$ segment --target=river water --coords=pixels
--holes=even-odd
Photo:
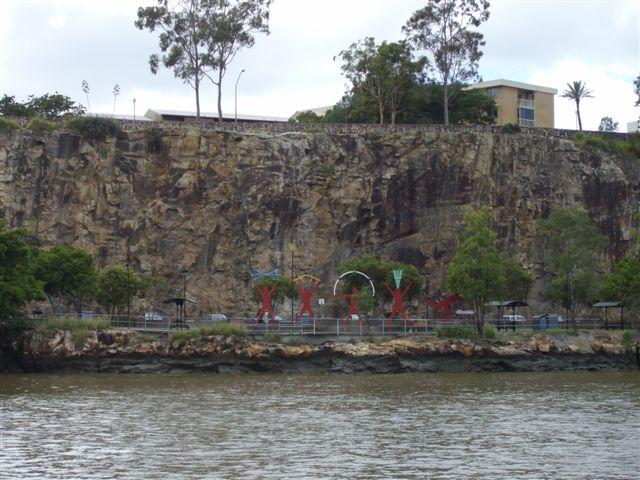
[[[469,478],[566,479],[640,479],[640,372],[621,373],[455,374],[336,375],[326,374],[302,375],[0,375],[1,414],[0,479],[178,479],[227,478],[250,479],[354,478],[369,479],[407,478],[460,479]]]

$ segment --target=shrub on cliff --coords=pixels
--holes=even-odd
[[[15,121],[7,119],[0,117],[0,131],[18,129],[19,125]]]
[[[116,136],[120,131],[119,125],[113,120],[108,118],[94,117],[75,117],[67,122],[67,128],[77,131],[87,138],[98,140],[102,140],[108,137]]]
[[[46,120],[46,119],[39,117],[34,117],[27,126],[27,129],[40,132],[45,131],[50,131],[55,129],[56,127],[55,123]]]
[[[504,125],[503,124],[501,131],[502,133],[507,134],[521,133],[521,128],[518,124],[514,123],[508,123]]]
[[[579,148],[590,151],[599,150],[614,154],[623,157],[640,159],[640,133],[635,133],[624,136],[617,135],[613,135],[603,132],[603,133],[587,135],[583,134],[576,134],[573,139],[575,145]]]

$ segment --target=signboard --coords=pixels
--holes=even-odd
[[[394,279],[396,286],[396,288],[400,288],[401,281],[403,274],[403,270],[399,269],[401,270],[395,270],[391,271],[393,272]]]

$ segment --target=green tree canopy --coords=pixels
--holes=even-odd
[[[77,104],[68,97],[55,92],[54,94],[47,94],[37,97],[33,95],[29,96],[27,101],[22,103],[15,100],[15,96],[9,96],[5,94],[0,100],[0,115],[9,116],[31,117],[38,116],[53,119],[68,115],[79,115],[85,112],[81,104]]]
[[[618,263],[613,270],[605,276],[601,292],[602,300],[620,301],[624,303],[626,307],[635,310],[640,310],[640,251],[629,255]]]
[[[463,231],[454,257],[449,265],[446,286],[450,291],[460,294],[464,299],[472,304],[476,317],[476,327],[479,334],[483,333],[484,325],[485,304],[490,300],[502,298],[506,290],[506,280],[504,260],[495,247],[496,235],[490,227],[490,211],[487,207],[477,211],[469,211],[464,215],[465,227]]]
[[[449,126],[449,115],[450,85],[466,83],[478,77],[477,73],[479,61],[482,55],[480,48],[485,44],[482,34],[475,30],[478,26],[489,18],[489,2],[485,0],[428,0],[427,5],[413,13],[403,29],[409,41],[418,49],[427,53],[431,70],[439,76],[439,80],[443,87],[443,110],[444,124]]]
[[[366,93],[375,103],[378,120],[380,124],[384,123],[385,114],[389,115],[390,123],[395,124],[397,116],[406,103],[406,97],[411,87],[416,81],[424,67],[425,59],[413,60],[411,50],[406,42],[396,42],[388,43],[383,41],[380,45],[376,45],[374,37],[368,37],[363,40],[352,44],[347,50],[343,50],[338,56],[342,61],[342,72],[352,85],[352,91],[360,90]]]
[[[547,219],[541,222],[540,232],[546,239],[545,249],[553,272],[557,277],[551,282],[548,292],[549,297],[553,300],[562,304],[569,312],[570,319],[575,329],[575,322],[576,312],[579,305],[588,305],[594,298],[598,289],[598,278],[596,272],[596,256],[606,242],[606,238],[598,230],[584,210],[573,208],[553,210]]]
[[[532,275],[522,268],[522,266],[512,259],[507,259],[504,264],[506,283],[505,295],[506,299],[520,301],[527,301],[533,280]]]
[[[256,281],[252,290],[252,299],[260,303],[261,298],[257,291],[256,286],[266,287],[271,288],[275,283],[276,289],[271,298],[272,298],[273,308],[276,309],[280,306],[285,299],[296,299],[300,297],[291,279],[283,276],[279,276],[274,280],[267,277],[263,277]]]
[[[68,305],[72,305],[80,312],[82,304],[92,298],[95,293],[97,274],[94,268],[93,259],[90,254],[79,248],[60,246],[55,246],[48,251],[40,252],[34,263],[34,274],[44,285],[44,291],[52,306],[54,312],[59,312],[61,300]]]
[[[403,271],[400,287],[403,290],[411,284],[405,298],[407,302],[419,295],[422,279],[419,272],[415,266],[397,262],[384,262],[370,255],[365,255],[349,259],[341,264],[338,269],[339,274],[352,270],[359,271],[370,277],[376,290],[376,297],[371,296],[369,282],[363,277],[357,274],[346,276],[341,283],[341,293],[350,293],[353,287],[357,288],[360,293],[359,305],[360,311],[367,312],[380,307],[386,302],[390,301],[392,297],[385,285],[389,285],[391,289],[396,289],[393,273],[394,269]]]
[[[114,266],[102,270],[98,275],[96,285],[96,301],[110,314],[121,313],[131,300],[139,295],[143,289],[143,283],[140,277],[136,273],[119,266]]]
[[[610,117],[606,116],[601,119],[601,121],[598,130],[602,132],[616,132],[618,129],[618,122],[616,122]]]
[[[160,63],[174,71],[174,75],[195,89],[196,99],[196,116],[200,117],[200,88],[202,80],[206,77],[216,85],[218,92],[218,106],[219,120],[222,121],[221,101],[222,81],[228,66],[241,48],[254,46],[255,41],[254,34],[259,32],[269,34],[268,24],[270,0],[180,0],[173,2],[166,0],[157,0],[157,5],[138,9],[135,25],[139,30],[160,31],[159,44],[162,56],[155,54],[151,56],[149,62],[152,73],[157,73]]]
[[[45,296],[42,283],[36,279],[31,268],[35,253],[34,249],[24,239],[26,231],[21,229],[13,230],[5,230],[3,222],[0,220],[0,321],[4,322],[19,318],[25,305],[32,300],[43,300]]]

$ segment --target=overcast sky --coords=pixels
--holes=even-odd
[[[143,0],[0,0],[0,94],[15,95],[17,99],[57,91],[87,105],[80,83],[85,78],[91,87],[90,99],[92,112],[113,112],[113,85],[118,82],[121,89],[116,106],[117,113],[133,114],[132,98],[136,98],[136,114],[142,114],[149,108],[196,110],[193,90],[174,78],[171,71],[162,70],[155,76],[149,72],[148,56],[157,51],[157,36],[133,27],[138,6],[156,3]],[[584,128],[596,130],[602,116],[612,116],[625,132],[627,123],[640,116],[640,109],[634,107],[633,79],[640,73],[640,0],[491,0],[491,18],[482,27],[486,42],[479,72],[484,80],[503,78],[557,88],[561,93],[568,81],[583,80],[596,98],[584,100],[581,106]],[[275,0],[271,10],[271,35],[258,37],[254,47],[239,54],[228,70],[223,89],[223,112],[234,112],[234,84],[241,69],[245,70],[238,87],[238,113],[288,117],[297,110],[334,104],[345,92],[345,81],[333,57],[353,42],[366,36],[389,41],[402,40],[401,28],[413,12],[427,3],[423,0]],[[556,128],[576,128],[574,103],[557,95],[555,106]],[[216,111],[216,98],[213,86],[205,85],[201,97],[202,111]]]

